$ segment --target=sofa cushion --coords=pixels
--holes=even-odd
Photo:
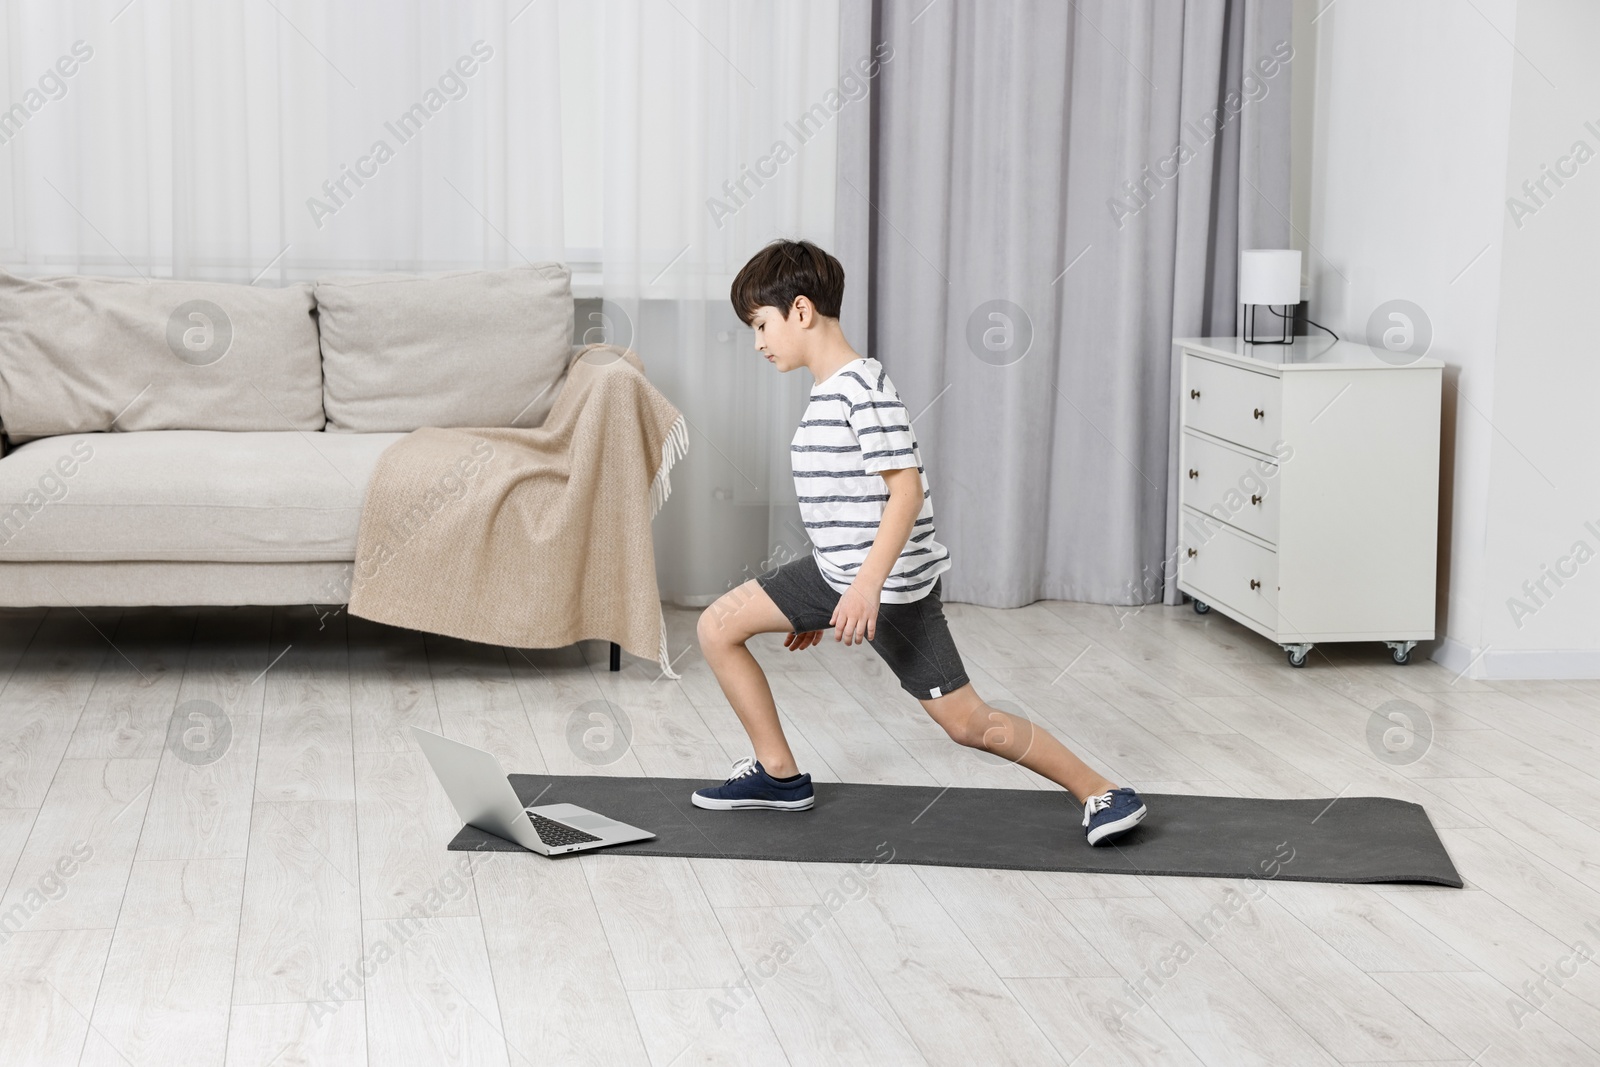
[[[205,282],[75,276],[25,279],[0,272],[0,423],[14,442],[49,435],[114,430],[204,429],[241,431],[318,430],[323,426],[320,357],[310,284],[275,288]]]
[[[107,560],[248,561],[353,561],[364,492],[381,453],[402,434],[357,435],[281,432],[161,431],[60,436],[29,442],[0,460],[0,561]]]
[[[544,421],[565,374],[573,330],[573,304],[567,267],[554,263],[496,271],[471,271],[428,276],[385,276],[317,281],[316,292],[323,359],[324,402],[330,430],[354,432],[399,432],[425,427],[536,427]]]

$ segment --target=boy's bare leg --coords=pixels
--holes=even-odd
[[[1035,772],[1068,790],[1081,803],[1115,788],[1114,784],[1091,768],[1039,725],[984,704],[970,683],[938,698],[920,700],[925,710],[955,741],[966,746],[991,752]]]
[[[749,736],[757,759],[771,776],[785,778],[800,772],[784,735],[769,684],[763,671],[744,643],[758,633],[792,633],[790,622],[753,578],[721,597],[701,615],[696,628],[700,646],[722,689]]]

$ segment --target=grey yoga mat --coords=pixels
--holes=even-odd
[[[657,833],[656,839],[613,847],[608,854],[858,863],[869,862],[1024,870],[1246,878],[1355,883],[1424,883],[1460,888],[1464,885],[1422,806],[1379,796],[1292,800],[1146,794],[1147,820],[1112,846],[1089,847],[1082,836],[1081,811],[1066,793],[1057,791],[817,783],[815,807],[802,813],[758,810],[708,811],[692,807],[688,796],[706,780],[635,777],[512,775],[508,778],[524,804],[573,803]],[[524,851],[519,845],[467,826],[450,842],[450,850]]]

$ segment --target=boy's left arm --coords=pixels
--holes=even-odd
[[[836,639],[855,644],[874,639],[882,587],[908,541],[916,519],[922,508],[923,498],[920,472],[913,466],[880,472],[888,486],[889,498],[871,548],[849,589],[842,595],[829,623],[836,628]]]

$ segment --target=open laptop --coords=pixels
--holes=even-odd
[[[654,838],[658,835],[572,804],[557,804],[524,808],[494,755],[413,726],[411,730],[463,822],[547,856]]]

